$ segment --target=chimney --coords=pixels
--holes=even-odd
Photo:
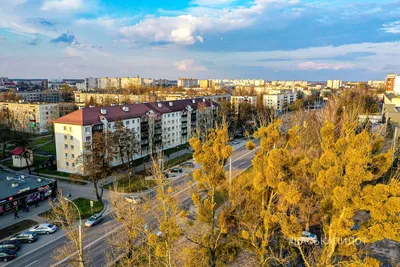
[[[158,107],[161,108],[162,108],[162,103],[158,103]]]
[[[129,112],[129,107],[127,106],[123,106],[122,109],[123,111],[128,112]]]
[[[171,100],[169,103],[170,104],[168,105],[172,107],[173,106],[173,102]]]
[[[203,102],[206,102],[206,100],[207,99],[203,98]]]
[[[192,103],[195,104],[196,102],[196,100],[194,99],[192,99]]]
[[[107,114],[107,110],[105,108],[101,108],[100,112],[102,115],[106,115]]]

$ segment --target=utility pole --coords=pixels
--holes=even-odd
[[[230,160],[229,167],[229,190],[228,188],[229,192],[229,202],[231,199],[231,193],[232,177],[232,157],[230,157],[229,162]]]

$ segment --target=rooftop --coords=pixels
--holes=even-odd
[[[43,186],[45,186],[54,180],[34,176],[26,174],[17,174],[12,172],[2,171],[0,169],[0,200],[17,194],[22,192]],[[18,186],[13,187],[13,184]]]
[[[197,109],[201,105],[210,106],[214,105],[217,106],[217,104],[206,100],[195,98],[197,99],[186,99],[170,101],[166,101],[145,103],[114,106],[100,107],[84,108],[71,113],[55,120],[53,123],[77,125],[85,125],[100,124],[101,122],[100,118],[105,117],[109,121],[113,121],[147,116],[147,114],[151,109],[155,114],[159,115],[167,113],[182,111],[189,106],[193,109]],[[101,110],[106,110],[106,114],[102,114]],[[123,110],[123,107],[128,107],[128,109]]]

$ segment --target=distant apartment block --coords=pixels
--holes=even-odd
[[[16,97],[23,99],[26,102],[32,103],[33,102],[39,102],[54,103],[58,103],[62,101],[61,92],[57,90],[47,90],[43,91],[23,91],[19,92],[19,91],[15,92]]]
[[[257,96],[231,96],[230,101],[233,108],[236,114],[239,112],[239,107],[241,103],[247,103],[252,105],[255,106],[257,105]]]
[[[83,151],[85,143],[92,141],[93,134],[97,132],[109,133],[115,130],[116,121],[121,121],[127,128],[134,131],[140,145],[140,152],[133,158],[137,158],[180,145],[188,142],[192,135],[199,127],[203,126],[209,128],[213,126],[215,118],[218,108],[218,104],[202,99],[185,99],[187,100],[168,101],[126,105],[116,105],[104,107],[83,108],[58,119],[54,122],[55,128],[55,133],[57,157],[57,166],[58,170],[70,173],[74,172],[78,166],[77,158]],[[121,160],[118,155],[114,155],[113,166],[121,165]]]
[[[15,122],[15,126],[17,131],[27,132],[35,134],[44,134],[48,133],[51,121],[59,117],[59,104],[44,104],[22,103],[0,102],[0,112],[4,112],[9,114],[13,118]]]
[[[368,85],[375,88],[382,87],[384,88],[385,84],[385,81],[381,80],[369,80],[368,83]]]
[[[327,83],[327,87],[333,89],[340,89],[342,87],[343,83],[341,80],[328,80]]]
[[[129,104],[145,102],[149,101],[149,95],[142,95],[120,94],[99,93],[81,92],[74,92],[75,103],[80,106],[84,106],[86,103],[90,103],[92,102],[97,105],[103,105],[118,104],[122,103]]]
[[[387,75],[385,81],[385,85],[386,91],[393,91],[394,89],[395,78],[399,75],[397,75],[392,73]]]
[[[188,88],[189,87],[197,87],[199,86],[199,82],[198,79],[190,78],[179,78],[177,84],[178,87]]]
[[[295,93],[287,93],[283,94],[268,94],[263,96],[263,100],[264,106],[270,108],[274,108],[278,113],[282,113],[283,111],[287,110],[289,105],[294,102],[297,98],[297,94]]]
[[[204,89],[211,88],[212,82],[211,80],[199,80],[199,84],[200,88]]]

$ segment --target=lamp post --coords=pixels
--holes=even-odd
[[[82,239],[82,223],[80,211],[76,204],[68,198],[64,197],[65,200],[73,204],[77,210],[78,211],[79,219],[79,247],[78,254],[80,257],[80,266],[84,266],[83,261],[83,256]]]

